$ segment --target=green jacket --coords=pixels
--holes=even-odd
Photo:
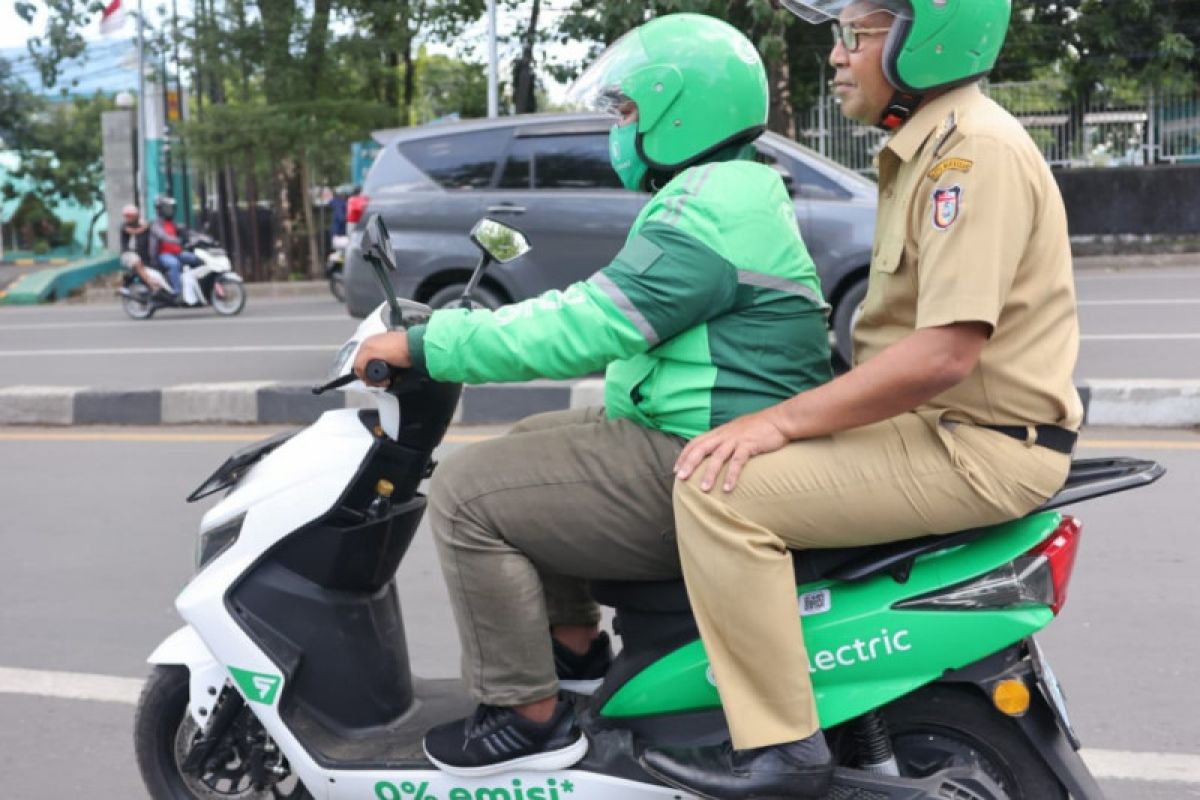
[[[477,383],[577,377],[606,367],[605,404],[609,418],[628,418],[644,426],[689,438],[831,379],[825,305],[812,259],[801,239],[792,202],[775,170],[750,160],[702,163],[679,174],[649,201],[631,228],[626,244],[610,265],[586,280],[495,311],[457,309],[434,312],[427,325],[409,329],[413,365],[438,380]]]

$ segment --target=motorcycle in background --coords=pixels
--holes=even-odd
[[[141,320],[150,319],[159,308],[196,308],[208,305],[219,315],[232,316],[242,312],[246,301],[246,292],[243,279],[233,269],[229,256],[211,236],[193,231],[184,246],[185,252],[192,252],[201,262],[196,266],[183,265],[181,273],[181,292],[177,295],[171,292],[166,277],[157,265],[145,265],[153,286],[147,286],[135,272],[127,273],[118,292],[125,312],[130,318]]]
[[[345,253],[349,243],[349,237],[344,235],[332,236],[331,249],[326,261],[325,274],[329,284],[330,291],[338,301],[344,303],[346,299],[344,283],[344,273]]]

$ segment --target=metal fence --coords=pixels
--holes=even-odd
[[[1062,85],[1050,82],[984,84],[984,91],[1013,114],[1024,125],[1052,167],[1128,166],[1161,163],[1200,162],[1200,90],[1187,93],[1167,93],[1150,89],[1140,96],[1108,97],[1084,106],[1062,100]],[[840,114],[836,99],[831,97],[801,115],[798,127],[801,142],[842,164],[865,174],[874,174],[873,158],[888,138],[885,132],[849,121]]]

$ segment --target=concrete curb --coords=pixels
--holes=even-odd
[[[330,409],[372,407],[371,398],[358,392],[333,392],[320,396],[313,395],[309,384],[257,382],[190,384],[160,388],[115,389],[49,386],[17,386],[0,388],[0,425],[146,425],[169,424],[308,424]],[[466,424],[508,423],[535,413],[603,403],[603,381],[598,378],[578,381],[536,381],[520,384],[492,384],[466,387],[454,420]]]
[[[117,389],[39,386],[0,387],[0,425],[299,424],[311,423],[328,409],[371,406],[371,400],[363,394],[339,392],[314,397],[308,384],[247,382],[179,385],[156,389]],[[1156,380],[1090,380],[1077,386],[1087,408],[1086,424],[1100,426],[1131,427],[1200,427],[1200,381]],[[520,384],[492,384],[466,387],[454,420],[464,424],[508,423],[539,412],[598,405],[603,403],[603,382],[600,378],[574,381],[536,381]]]

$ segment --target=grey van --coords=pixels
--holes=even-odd
[[[374,136],[383,146],[351,207],[352,230],[344,268],[348,312],[362,318],[382,301],[381,291],[361,253],[361,225],[369,213],[379,213],[387,224],[397,256],[398,270],[391,276],[398,295],[441,307],[460,297],[479,254],[466,235],[476,220],[488,215],[522,229],[534,246],[532,252],[508,264],[493,266],[485,275],[473,299],[491,308],[583,280],[607,264],[623,245],[627,231],[649,196],[624,190],[608,162],[608,136],[611,118],[588,114],[538,114],[378,132]],[[865,293],[874,227],[876,184],[783,137],[768,133],[756,142],[760,160],[779,170],[792,194],[801,231],[819,270],[826,297],[833,307],[831,322],[843,357],[849,359],[849,328]]]

